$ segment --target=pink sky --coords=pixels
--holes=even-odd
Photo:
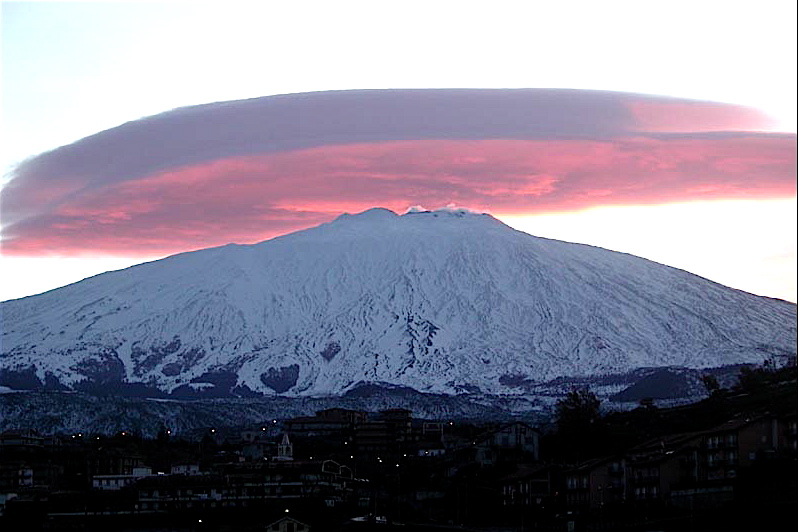
[[[400,212],[415,204],[438,206],[452,203],[501,215],[539,214],[606,206],[658,204],[701,200],[782,198],[795,196],[796,135],[767,133],[768,119],[753,109],[726,104],[594,91],[538,90],[352,91],[281,96],[184,108],[120,126],[25,161],[4,192],[4,254],[28,256],[45,253],[86,255],[92,253],[152,256],[234,242],[250,243],[327,221],[342,213],[383,206]]]
[[[3,247],[6,254],[33,255],[56,250],[64,255],[96,252],[140,255],[165,254],[234,242],[251,243],[330,220],[343,212],[358,212],[379,204],[401,213],[412,205],[444,205],[452,203],[500,215],[539,214],[607,206],[674,203],[689,200],[736,199],[766,199],[795,196],[795,138],[788,136],[737,135],[717,138],[623,137],[610,140],[429,140],[333,145],[275,154],[232,157],[165,170],[133,180],[114,182],[60,197],[51,189],[29,189],[29,202],[36,204],[57,203],[51,211],[20,223],[18,232]]]

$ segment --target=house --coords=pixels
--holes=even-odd
[[[391,430],[397,438],[403,441],[410,441],[412,432],[412,411],[407,409],[397,408],[380,411],[381,418],[390,426]]]
[[[788,435],[790,425],[785,425],[781,418],[767,414],[757,416],[736,418],[713,428],[702,432],[691,456],[685,464],[691,469],[684,481],[673,485],[670,494],[671,504],[685,508],[699,506],[707,507],[723,505],[734,501],[740,470],[750,470],[790,451],[784,448]]]
[[[144,466],[133,467],[133,470],[128,474],[93,475],[92,479],[92,488],[104,491],[117,491],[137,481],[138,479],[152,475],[151,468]]]
[[[412,424],[412,411],[404,409],[389,409],[381,411],[377,419],[360,423],[355,427],[354,436],[354,443],[358,453],[378,455],[385,454],[398,454],[413,441]]]
[[[421,432],[420,439],[436,439],[439,441],[442,439],[444,431],[444,423],[439,421],[429,421],[425,420],[421,422]]]
[[[703,436],[702,431],[667,435],[655,438],[636,446],[628,451],[626,456],[627,478],[627,499],[637,507],[650,507],[658,505],[669,499],[673,488],[682,484],[696,482],[699,477],[697,455]]]
[[[556,493],[560,472],[558,467],[547,464],[520,464],[513,473],[508,474],[500,479],[504,506],[519,506],[528,507],[533,506],[540,507],[552,500]]]
[[[0,490],[15,490],[21,488],[34,487],[34,470],[31,464],[23,462],[13,461],[2,461],[0,464]]]
[[[512,422],[476,436],[472,435],[466,438],[459,436],[444,438],[443,444],[446,450],[446,455],[450,457],[447,461],[447,477],[455,477],[468,470],[484,468],[493,468],[498,465],[511,466],[522,463],[533,463],[539,461],[539,430],[523,422]]]
[[[442,443],[429,443],[431,444],[419,445],[417,446],[415,454],[417,457],[426,458],[431,458],[443,456],[445,454],[446,450]]]
[[[737,418],[707,430],[657,437],[627,451],[627,498],[637,506],[650,507],[666,504],[684,508],[720,506],[736,500],[740,472],[758,467],[780,456],[789,458],[791,452],[790,447],[790,416],[775,417],[767,414],[758,416]]]
[[[250,443],[245,443],[241,445],[241,454],[245,461],[254,461],[266,459],[266,457],[270,454],[269,452],[273,445],[271,442],[254,442]]]
[[[472,444],[475,454],[473,459],[483,466],[490,466],[503,460],[519,462],[524,461],[537,461],[539,457],[539,431],[524,422],[513,422],[502,426],[495,430],[484,434],[475,439]]]
[[[132,475],[96,475],[92,477],[92,488],[97,490],[108,491],[117,491],[134,483],[139,477]]]
[[[122,447],[108,447],[99,449],[91,455],[91,460],[90,464],[91,470],[95,475],[133,475],[135,468],[144,467],[144,457],[138,452],[134,450]]]
[[[794,412],[786,416],[775,416],[767,414],[760,416],[731,421],[728,428],[722,425],[713,429],[719,444],[726,438],[726,447],[728,451],[734,450],[733,445],[729,445],[730,437],[737,440],[737,457],[740,467],[746,467],[764,459],[768,459],[780,456],[795,456],[796,446],[796,413]]]
[[[310,532],[310,526],[296,519],[286,516],[266,526],[264,530],[268,532]]]
[[[22,429],[20,430],[8,430],[0,433],[0,448],[8,449],[11,448],[40,448],[44,446],[45,442],[45,438],[40,435],[35,430],[29,429]]]
[[[352,469],[331,460],[318,461],[293,461],[249,463],[231,463],[220,467],[217,473],[201,475],[158,475],[144,478],[135,483],[140,509],[148,511],[169,511],[187,509],[241,508],[259,506],[278,500],[316,500],[328,507],[335,507],[339,502],[350,499],[354,482]]]
[[[265,426],[258,429],[252,429],[241,431],[239,435],[240,442],[244,444],[253,443],[258,443],[267,442],[271,435],[269,430]]]
[[[565,502],[568,507],[576,509],[595,509],[622,502],[626,499],[626,463],[624,457],[614,456],[607,456],[584,462],[570,469],[565,472]]]
[[[0,459],[0,491],[28,488],[46,489],[55,486],[63,475],[64,469],[62,465],[41,459],[27,461]]]
[[[179,463],[171,466],[171,475],[196,475],[200,474],[199,464],[195,463]]]

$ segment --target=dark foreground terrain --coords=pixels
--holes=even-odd
[[[392,530],[553,531],[625,530],[630,531],[750,530],[775,528],[793,520],[798,506],[798,442],[796,369],[794,363],[781,367],[742,368],[734,385],[725,387],[709,374],[705,380],[707,398],[689,405],[665,408],[646,397],[631,411],[608,412],[589,388],[575,388],[556,405],[556,421],[539,425],[521,420],[470,421],[448,418],[421,418],[406,408],[382,408],[377,412],[336,407],[318,411],[314,416],[278,417],[237,430],[208,427],[194,437],[175,436],[165,424],[153,438],[130,432],[45,435],[22,427],[0,433],[0,530],[171,531],[268,531],[295,532]]]

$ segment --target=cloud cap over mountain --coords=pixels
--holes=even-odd
[[[349,90],[345,91],[293,94],[187,107],[130,122],[32,158],[20,165],[2,195],[4,253],[17,254],[98,252],[140,254],[169,253],[231,242],[252,242],[332,219],[342,212],[382,205],[401,211],[414,204],[439,205],[454,203],[497,213],[555,212],[604,205],[662,203],[695,199],[788,197],[795,195],[796,135],[767,133],[771,122],[756,110],[727,104],[611,92],[546,89]]]

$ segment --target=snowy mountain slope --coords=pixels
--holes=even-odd
[[[183,254],[102,275],[40,295],[4,302],[0,384],[18,388],[135,389],[146,394],[144,387],[178,395],[280,394],[292,396],[340,394],[360,382],[385,382],[430,392],[522,393],[517,383],[539,382],[559,377],[621,373],[643,367],[681,366],[695,368],[754,362],[795,353],[796,305],[748,294],[651,261],[598,248],[533,237],[510,228],[490,216],[460,211],[413,212],[400,216],[381,208],[355,215],[343,215],[334,222],[253,245],[231,245]]]

